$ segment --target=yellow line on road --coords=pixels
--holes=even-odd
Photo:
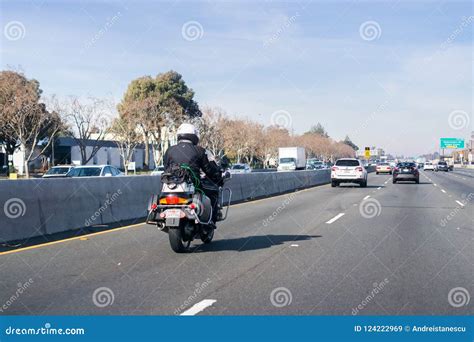
[[[137,227],[145,224],[145,222],[135,224],[118,228],[114,228],[107,230],[99,232],[68,238],[55,241],[48,242],[36,245],[25,247],[7,251],[0,252],[0,256],[15,253],[33,249],[45,247],[57,244],[66,242],[95,236],[119,231],[124,230],[130,228]],[[328,185],[328,184],[315,185],[317,186],[310,187],[279,195],[253,200],[232,205],[233,207],[243,205],[252,204],[263,201],[270,200],[280,197],[287,196],[293,193],[309,191],[321,186]]]
[[[45,247],[57,244],[66,242],[95,236],[119,231],[134,227],[137,227],[145,224],[145,222],[141,223],[125,226],[118,228],[114,228],[107,230],[99,232],[68,238],[55,241],[48,242],[36,245],[25,247],[7,251],[0,252],[0,256],[15,253],[33,249]],[[289,192],[284,194],[269,197],[231,205],[236,206],[249,204],[253,204],[257,202],[274,199],[278,197],[288,196],[293,193],[307,191],[313,189],[318,186],[307,188],[293,192]]]
[[[142,225],[145,223],[138,223],[140,224],[135,224],[113,229],[87,234],[69,238],[44,243],[8,251],[0,252],[0,256],[19,252],[33,249],[40,248],[65,242],[81,239],[94,236],[115,232],[130,228],[137,227]]]

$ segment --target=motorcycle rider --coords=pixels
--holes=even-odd
[[[189,123],[182,123],[177,130],[177,144],[168,148],[163,158],[165,172],[172,172],[173,167],[179,166],[186,163],[191,169],[195,175],[199,175],[201,170],[204,173],[205,177],[201,182],[203,192],[211,201],[212,209],[212,221],[215,224],[219,216],[218,208],[219,186],[223,184],[222,172],[215,162],[214,157],[202,147],[198,145],[199,139],[199,133],[195,126]]]

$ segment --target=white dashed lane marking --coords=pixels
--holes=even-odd
[[[197,314],[202,311],[208,307],[212,306],[216,301],[217,300],[211,299],[205,299],[198,303],[197,303],[187,310],[180,314],[183,316],[193,316]]]
[[[461,202],[457,200],[456,199],[456,203],[463,207],[464,207],[464,204]]]
[[[340,213],[325,223],[330,224],[334,222],[340,218],[341,217],[345,215],[344,213]]]
[[[369,195],[366,196],[362,199],[365,200],[369,198],[371,196]]]

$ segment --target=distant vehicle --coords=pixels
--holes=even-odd
[[[332,164],[324,163],[321,165],[321,169],[331,169],[329,168],[333,165]]]
[[[324,167],[322,168],[329,169],[334,165],[333,163],[328,161],[329,162],[324,163]]]
[[[335,165],[331,169],[331,186],[334,187],[338,186],[341,183],[358,183],[362,187],[366,187],[367,185],[368,174],[361,161],[357,159],[353,158],[344,158],[336,161]]]
[[[434,166],[432,162],[426,162],[423,167],[423,170],[426,171],[434,171],[435,167],[434,169]]]
[[[89,166],[86,165],[82,166],[77,166],[67,173],[66,177],[101,177],[122,176],[123,174],[121,171],[114,167],[109,165],[91,165]]]
[[[382,163],[377,164],[376,169],[376,173],[377,175],[380,173],[387,173],[392,174],[392,168],[389,163],[384,162],[380,162]]]
[[[423,169],[424,167],[424,163],[422,162],[418,162],[417,165],[418,169]]]
[[[280,147],[279,150],[279,164],[276,171],[289,171],[300,170],[305,169],[306,165],[306,160],[305,149],[302,147]]]
[[[402,162],[397,164],[393,171],[393,181],[392,179],[393,184],[397,183],[399,181],[413,181],[418,184],[419,184],[419,172],[414,162]]]
[[[448,166],[449,171],[453,171],[454,169],[454,160],[452,158],[448,158],[450,159],[445,160]]]
[[[447,163],[444,161],[439,161],[435,168],[436,173],[438,171],[443,171],[447,172],[449,171],[449,167]]]
[[[73,166],[66,165],[63,165],[59,166],[55,166],[49,169],[42,177],[43,178],[57,178],[66,177],[67,173],[72,169],[75,167]]]
[[[321,169],[325,168],[325,164],[321,161],[317,159],[311,158],[312,159],[307,159],[306,164],[306,169],[308,170],[312,170]]]
[[[229,170],[231,174],[247,173],[251,173],[251,169],[249,165],[247,164],[242,163],[238,163],[238,164],[231,165],[233,166]]]
[[[161,166],[157,166],[151,173],[151,175],[155,176],[157,175],[161,175],[164,171],[165,169],[163,165],[159,165]]]
[[[420,164],[424,164],[426,162],[426,158],[422,157],[420,157],[416,159],[416,162],[418,166],[418,168]]]

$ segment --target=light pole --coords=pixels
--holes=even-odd
[[[53,168],[55,165],[55,139],[53,135],[52,140],[53,138],[52,143],[52,159],[51,164]]]

